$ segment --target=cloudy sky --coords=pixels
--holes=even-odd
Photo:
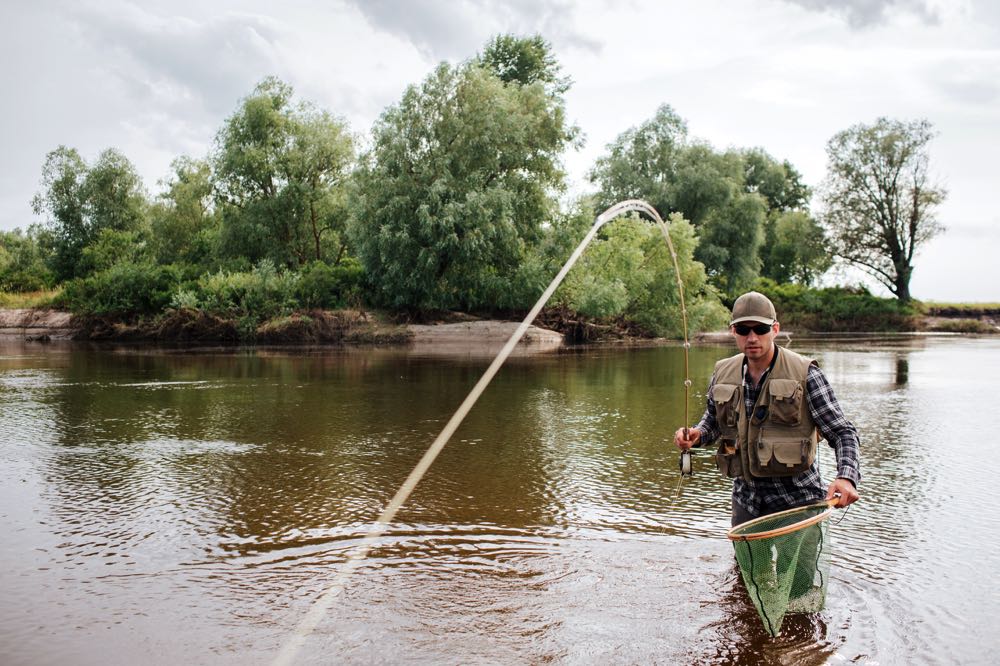
[[[573,86],[568,94],[568,114],[585,133],[586,145],[566,157],[573,193],[587,190],[586,172],[617,134],[651,117],[658,105],[668,103],[688,121],[691,134],[720,148],[761,146],[777,158],[790,160],[813,186],[825,177],[827,140],[837,131],[881,116],[931,120],[939,134],[931,148],[933,172],[950,194],[938,217],[949,230],[921,251],[912,285],[914,296],[925,300],[1000,301],[1000,213],[994,201],[1000,180],[1000,7],[991,0],[577,0],[351,0],[75,1],[43,0],[0,9],[0,78],[7,102],[0,107],[2,154],[0,181],[0,229],[24,227],[36,220],[29,209],[46,153],[61,144],[75,147],[90,161],[104,148],[116,147],[135,163],[153,194],[177,155],[205,156],[221,123],[261,78],[273,73],[293,85],[299,96],[342,116],[362,139],[383,109],[397,101],[407,85],[418,83],[442,60],[457,62],[473,56],[491,36],[501,32],[539,33],[549,40]]]

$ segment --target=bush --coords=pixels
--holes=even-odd
[[[816,289],[797,284],[777,284],[771,280],[762,277],[755,285],[755,289],[768,296],[773,301],[781,322],[787,326],[813,331],[835,332],[850,331],[909,331],[916,329],[915,312],[907,306],[901,305],[897,299],[876,297],[863,287],[833,287]]]
[[[77,278],[66,283],[60,302],[75,313],[93,315],[112,315],[128,317],[157,314],[163,311],[170,305],[172,296],[180,281],[179,271],[173,266],[157,266],[147,263],[122,262],[86,278]]]
[[[296,290],[296,296],[302,307],[309,308],[318,308],[335,309],[345,307],[348,303],[359,299],[364,273],[362,266],[356,258],[348,257],[333,267],[321,261],[315,261],[307,265],[301,270]]]
[[[270,260],[263,260],[249,272],[221,272],[203,277],[198,284],[199,293],[196,301],[205,312],[237,319],[241,335],[247,339],[252,339],[257,326],[262,321],[276,317],[288,315],[299,306],[295,295],[300,275],[281,269],[277,269]],[[178,292],[173,299],[192,301],[191,295]]]

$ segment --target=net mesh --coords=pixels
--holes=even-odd
[[[785,614],[818,612],[824,607],[829,568],[830,543],[827,529],[829,516],[832,510],[825,502],[766,516],[737,526],[729,531],[729,538],[733,540],[738,564],[749,595],[770,635],[778,636]]]

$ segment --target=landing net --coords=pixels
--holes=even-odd
[[[739,525],[728,530],[728,537],[733,541],[740,570],[748,593],[770,635],[778,636],[785,615],[791,613],[811,613],[821,611],[824,605],[829,571],[830,542],[827,531],[828,520],[833,510],[830,502],[822,502],[768,515]]]

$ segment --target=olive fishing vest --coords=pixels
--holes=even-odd
[[[743,353],[721,360],[716,364],[712,392],[720,434],[719,446],[715,457],[720,471],[729,478],[742,477],[750,483],[754,477],[780,477],[797,475],[810,468],[815,459],[819,434],[810,414],[806,393],[808,368],[816,362],[786,349],[780,349],[775,362],[768,374],[749,417],[744,402]]]

